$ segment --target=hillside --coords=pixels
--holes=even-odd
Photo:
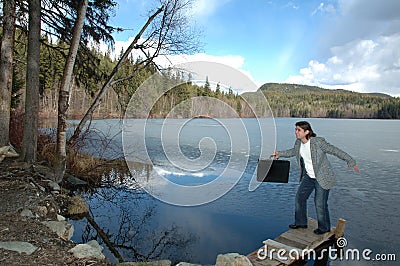
[[[342,93],[346,94],[350,93],[354,94],[367,95],[374,97],[389,98],[393,98],[393,97],[387,94],[381,93],[359,93],[345,90],[341,89],[334,90],[326,89],[315,86],[302,85],[298,84],[278,83],[266,83],[260,87],[260,91],[261,90],[265,92],[270,92],[275,91],[273,92],[292,93]]]
[[[329,90],[314,86],[301,85],[295,84],[267,83],[259,87],[267,99],[275,117],[316,117],[339,118],[364,118],[387,119],[400,119],[400,98],[396,98],[386,94],[378,93],[359,93],[343,90]]]

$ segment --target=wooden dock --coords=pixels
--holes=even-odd
[[[313,250],[318,250],[323,245],[330,241],[341,237],[344,235],[345,221],[344,219],[339,219],[336,226],[331,231],[321,235],[317,235],[313,233],[313,230],[317,228],[317,221],[309,217],[308,222],[308,228],[304,229],[290,229],[273,240],[269,239],[263,241],[263,246],[248,255],[247,256],[254,266],[267,266],[288,265],[293,264],[308,257],[308,254]]]

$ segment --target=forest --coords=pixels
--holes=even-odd
[[[329,90],[313,86],[279,83],[266,83],[260,87],[275,117],[304,117],[337,118],[400,119],[400,99],[384,94],[374,94],[360,93],[343,90]],[[200,96],[216,98],[224,102],[236,110],[239,117],[254,117],[245,100],[230,88],[221,88],[219,84],[212,88],[206,77],[204,85],[193,84],[190,80],[183,78],[183,74],[167,69],[160,70],[154,63],[135,71],[135,67],[144,59],[130,57],[125,62],[117,74],[115,79],[123,79],[111,87],[93,114],[93,118],[118,118],[123,116],[130,99],[140,85],[151,76],[160,73],[169,81],[180,84],[160,97],[151,110],[150,117],[155,118],[166,117],[175,106],[184,101]],[[95,47],[90,47],[89,52],[96,57],[97,74],[89,75],[84,75],[85,69],[77,67],[77,75],[83,75],[75,78],[71,90],[71,98],[68,113],[69,119],[80,119],[93,102],[102,85],[108,80],[106,73],[110,73],[122,56],[124,51],[118,57],[113,59],[109,52],[104,53]],[[56,47],[63,46],[59,44],[52,44],[44,36],[43,40],[40,65],[40,117],[48,119],[57,117],[58,90],[61,80],[65,59],[60,56],[56,61],[47,46],[52,45]],[[11,103],[12,110],[21,110],[23,106],[23,101],[25,89],[25,82],[22,59],[27,57],[22,56],[17,65],[13,79],[14,81]],[[210,117],[222,117],[218,110],[203,110]],[[130,76],[135,73],[133,77],[129,79],[122,78]],[[17,51],[19,55],[23,55],[23,51]],[[185,117],[190,117],[191,113],[187,113]]]
[[[113,56],[113,41],[112,33],[125,30],[109,24],[109,20],[115,10],[116,2],[111,0],[93,0],[67,1],[39,0],[23,1],[11,0],[2,2],[1,46],[0,75],[1,106],[0,133],[1,146],[7,145],[10,141],[13,119],[23,116],[23,134],[20,138],[20,148],[23,160],[32,162],[36,161],[38,131],[40,119],[52,119],[57,121],[57,135],[56,152],[59,164],[57,176],[63,176],[65,169],[66,146],[73,144],[79,138],[84,126],[90,119],[97,118],[123,117],[131,97],[142,83],[153,75],[159,75],[178,85],[164,93],[152,107],[148,117],[153,118],[167,117],[178,104],[195,98],[208,97],[220,100],[236,111],[237,117],[255,117],[254,109],[261,108],[265,101],[253,101],[250,106],[246,99],[251,99],[255,93],[249,92],[239,95],[231,88],[222,88],[219,84],[211,86],[206,76],[202,85],[193,83],[181,73],[168,68],[163,68],[155,63],[154,59],[161,55],[186,54],[195,53],[201,49],[200,35],[191,28],[185,16],[192,0],[166,0],[154,1],[160,4],[151,11],[129,47],[121,51],[118,56]],[[311,86],[289,84],[267,83],[258,88],[264,94],[274,117],[296,117],[400,119],[400,99],[382,94],[365,94],[342,90],[329,90]],[[224,117],[228,116],[221,110],[200,100],[201,113],[208,117]],[[81,120],[72,137],[67,140],[65,134],[69,119]],[[191,117],[194,112],[185,106],[175,117]],[[108,50],[103,52],[100,48],[101,43],[108,43]],[[141,52],[140,56],[133,56],[133,50]],[[156,84],[161,87],[167,84]]]
[[[312,86],[292,84],[266,83],[260,88],[266,97],[273,112],[276,117],[302,117],[306,118],[310,117],[333,118],[352,118],[375,119],[400,119],[400,98],[378,93],[360,93],[343,90],[330,90]]]
[[[54,141],[53,179],[58,183],[62,181],[66,170],[67,151],[75,150],[82,137],[82,133],[93,118],[116,116],[122,113],[130,96],[141,82],[155,72],[162,73],[162,69],[153,62],[159,55],[190,54],[200,50],[199,34],[190,24],[188,13],[193,4],[193,0],[156,0],[143,19],[142,26],[134,30],[131,43],[117,58],[110,56],[114,48],[113,33],[127,30],[110,24],[110,18],[115,15],[117,2],[112,0],[71,0],[67,1],[45,0],[8,0],[1,3],[0,97],[0,147],[7,147],[11,142],[20,153],[19,160],[29,163],[36,163],[38,159],[38,150],[42,148],[39,120],[44,117],[54,119],[57,123]],[[67,139],[68,120],[74,118],[80,120],[72,135]],[[100,51],[99,47],[105,43],[109,51]],[[132,50],[141,56],[132,57]]]
[[[400,99],[383,94],[375,94],[359,93],[343,90],[330,90],[312,86],[294,84],[274,83],[267,83],[259,88],[264,94],[275,117],[294,117],[351,118],[400,119]],[[200,96],[211,97],[221,100],[231,106],[242,117],[254,117],[251,111],[246,109],[247,104],[242,97],[229,88],[221,88],[218,83],[214,89],[206,79],[204,86],[193,84],[188,80],[184,80],[179,74],[167,69],[161,71],[169,80],[182,84],[166,92],[159,100],[152,109],[149,117],[165,117],[174,106],[186,100]],[[156,66],[151,64],[135,72],[135,67],[143,59],[129,57],[117,75],[116,79],[128,76],[135,73],[134,77],[115,84],[107,93],[94,114],[94,118],[111,118],[122,117],[131,97],[139,86],[147,79],[160,71]],[[103,53],[95,47],[90,47],[90,52],[97,58],[97,74],[75,79],[71,91],[71,99],[68,114],[69,119],[80,119],[91,104],[102,86],[106,81],[107,76],[100,73],[110,73],[123,54],[123,50],[118,58],[113,59],[109,53]],[[40,117],[49,119],[57,117],[58,87],[61,81],[64,61],[62,56],[55,60],[47,46],[52,44],[43,36],[40,69]],[[25,55],[16,64],[11,102],[11,109],[16,110],[22,110],[25,88],[25,81],[23,67]],[[83,73],[86,71],[77,67],[77,73]],[[219,116],[218,113],[209,112],[209,116]],[[17,51],[18,55],[23,55],[24,51]],[[186,115],[190,118],[190,112]]]
[[[343,90],[329,90],[314,86],[279,83],[266,83],[260,87],[267,100],[272,112],[275,117],[298,117],[380,119],[400,119],[400,99],[385,94],[375,93],[360,93]],[[202,96],[215,98],[224,102],[236,110],[239,117],[254,117],[253,113],[242,96],[252,94],[247,92],[243,95],[239,95],[230,88],[221,88],[219,84],[212,88],[207,78],[203,85],[194,84],[181,73],[167,69],[160,69],[153,63],[135,71],[136,66],[142,63],[143,59],[130,56],[116,75],[116,80],[122,80],[113,85],[100,103],[93,115],[94,118],[110,118],[123,117],[130,99],[140,85],[152,75],[161,74],[171,82],[180,84],[161,96],[152,108],[149,117],[156,118],[166,117],[175,106],[184,101],[197,97]],[[116,58],[112,58],[110,52],[103,52],[95,47],[89,47],[90,53],[95,56],[97,73],[85,74],[84,66],[78,66],[76,70],[77,74],[71,89],[71,99],[68,114],[69,119],[80,119],[93,102],[96,95],[107,80],[106,73],[110,73],[123,55],[124,51]],[[47,38],[43,37],[40,68],[40,116],[44,118],[53,118],[57,117],[58,87],[61,81],[63,68],[65,59],[60,56],[56,61],[47,46],[52,45],[56,47],[62,46],[62,44],[51,44]],[[25,85],[24,71],[14,74],[12,108],[16,110],[23,108],[23,97]],[[211,117],[219,117],[223,116],[219,110],[204,109],[204,113]],[[22,69],[22,63],[17,63],[18,69]],[[191,113],[187,113],[185,117],[190,117]],[[18,51],[21,56],[24,51]],[[127,80],[123,78],[133,76]]]

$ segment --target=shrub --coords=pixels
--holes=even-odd
[[[22,147],[23,132],[24,124],[24,113],[22,109],[16,109],[10,112],[10,129],[9,127],[10,132],[10,142],[14,147],[16,149],[20,151]]]

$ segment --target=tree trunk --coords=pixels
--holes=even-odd
[[[13,51],[15,35],[15,30],[16,8],[15,0],[9,0],[7,1],[3,1],[3,34],[1,42],[0,67],[0,147],[4,146],[9,144],[9,134],[10,112],[11,96],[13,64]]]
[[[159,8],[152,16],[150,16],[146,23],[141,30],[136,36],[117,64],[108,78],[107,82],[103,86],[99,93],[97,94],[96,98],[84,116],[75,130],[73,135],[68,142],[73,145],[78,138],[84,127],[87,121],[91,119],[95,110],[100,103],[104,96],[107,91],[111,85],[115,76],[122,65],[132,51],[144,32],[157,15],[163,11],[163,8]]]
[[[68,56],[64,70],[62,81],[59,92],[58,107],[58,115],[57,138],[57,146],[56,150],[57,156],[57,163],[55,167],[55,174],[56,182],[61,182],[63,178],[65,172],[66,166],[66,144],[67,112],[69,104],[70,85],[72,77],[73,70],[77,53],[79,47],[80,39],[85,19],[88,2],[88,0],[81,0],[78,12],[77,17],[73,30],[73,34],[70,47]]]
[[[41,14],[41,0],[29,0],[29,22],[28,43],[26,77],[26,96],[25,105],[24,128],[21,159],[30,163],[36,162],[37,152],[38,124],[39,98],[39,81],[40,47]]]

